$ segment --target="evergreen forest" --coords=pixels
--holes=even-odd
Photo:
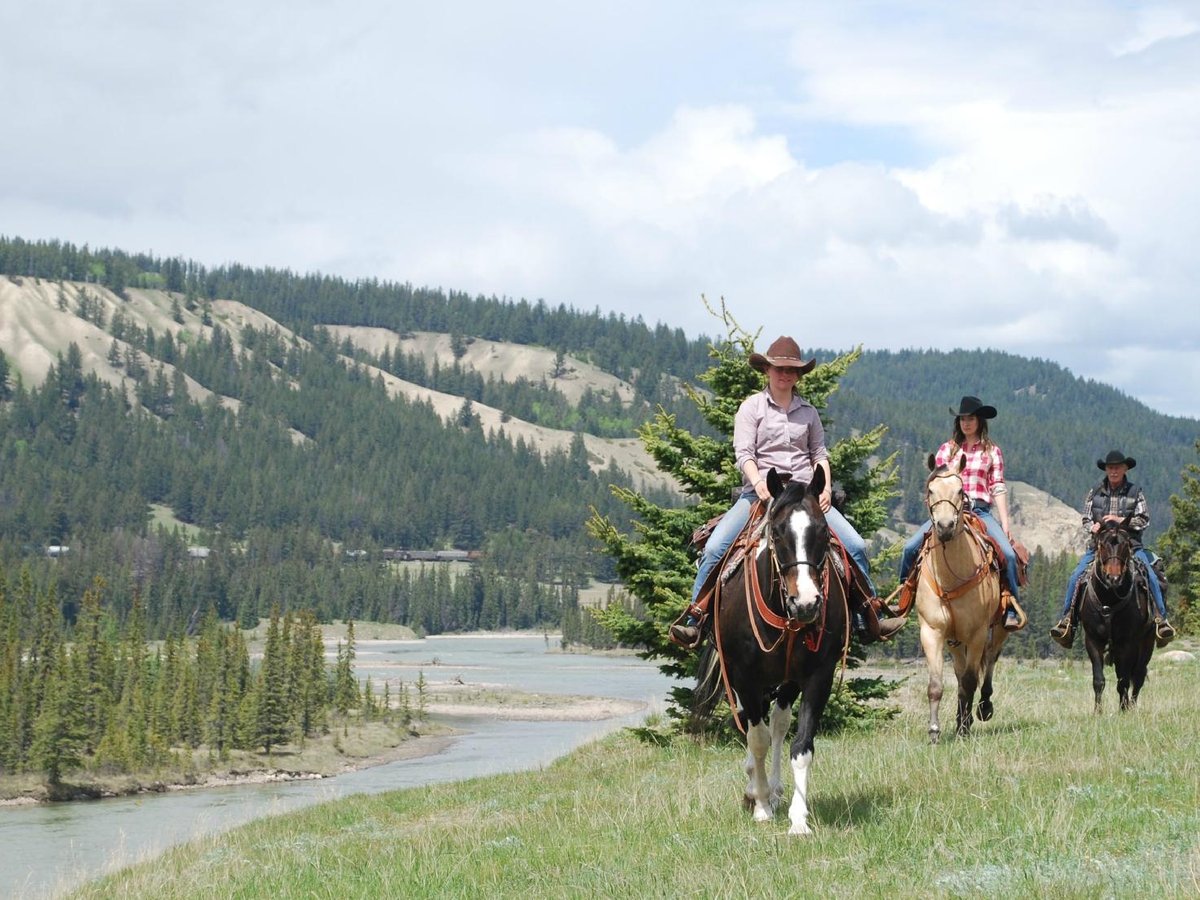
[[[630,438],[661,410],[696,435],[716,436],[688,394],[711,363],[712,340],[660,324],[518,299],[477,296],[404,284],[198,262],[48,241],[0,237],[0,276],[58,286],[60,308],[95,324],[109,336],[108,361],[125,375],[120,387],[86,372],[77,346],[59,355],[41,384],[26,384],[0,351],[0,563],[8,573],[28,571],[38,591],[55,587],[68,633],[93,578],[102,577],[116,621],[125,621],[139,597],[148,638],[195,634],[208,617],[250,625],[273,611],[312,610],[319,620],[367,619],[406,624],[423,634],[470,629],[577,627],[579,591],[591,581],[616,582],[615,565],[583,525],[591,516],[628,521],[631,513],[612,493],[641,487],[617,467],[594,471],[582,436]],[[1098,475],[1093,460],[1115,446],[1134,456],[1153,512],[1151,538],[1169,527],[1181,470],[1193,461],[1198,422],[1159,414],[1109,386],[1075,377],[1057,364],[993,351],[860,351],[829,398],[825,418],[831,443],[883,427],[879,457],[896,457],[898,480],[886,514],[894,522],[919,520],[925,456],[946,439],[959,395],[973,393],[1001,409],[992,431],[1004,448],[1010,477],[1030,483],[1075,508]],[[531,345],[590,363],[633,385],[632,402],[599,390],[569,403],[552,380],[495,379],[458,365],[431,365],[417,356],[369,352],[326,330],[336,324],[446,333],[457,348],[477,338]],[[543,453],[497,429],[483,430],[473,404],[498,408],[503,415],[575,434],[566,449]],[[178,327],[155,329],[119,307],[113,312],[88,292],[91,285],[126,299],[132,289],[167,292]],[[463,398],[458,414],[448,421],[425,404],[388,394],[376,369]],[[469,551],[473,562],[452,572],[445,565],[397,565],[383,553],[391,547]],[[211,316],[217,299],[238,300],[276,323],[230,325]],[[695,501],[647,488],[648,501],[668,508]],[[166,508],[187,531],[153,525],[154,508]],[[818,359],[833,359],[840,351],[816,349]]]

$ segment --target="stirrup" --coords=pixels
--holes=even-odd
[[[671,625],[668,631],[669,640],[688,650],[692,650],[699,646],[703,638],[704,632],[702,619],[698,619],[692,623],[685,623],[677,622]]]
[[[1155,616],[1155,632],[1156,646],[1161,649],[1171,642],[1176,637],[1176,631],[1166,618]]]
[[[1028,622],[1028,618],[1020,604],[1011,591],[1006,588],[1002,588],[1001,595],[1003,612],[1001,614],[1001,624],[1005,631],[1012,633],[1023,629]]]
[[[1072,621],[1072,616],[1068,612],[1055,626],[1050,629],[1050,635],[1053,640],[1065,649],[1070,649],[1073,643],[1075,627]]]

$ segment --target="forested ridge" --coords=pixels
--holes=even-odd
[[[1149,535],[1161,534],[1171,522],[1169,497],[1179,489],[1181,472],[1195,457],[1193,445],[1200,433],[1198,420],[1163,415],[1108,385],[1077,377],[1054,362],[1019,357],[999,351],[909,351],[864,353],[858,364],[848,372],[831,403],[832,416],[840,426],[864,429],[882,421],[889,426],[883,448],[901,451],[902,518],[913,523],[920,520],[926,456],[950,437],[953,408],[964,393],[978,396],[999,409],[990,431],[1004,451],[1009,478],[1029,483],[1078,510],[1088,489],[1103,477],[1094,462],[1111,449],[1119,449],[1138,461],[1130,477],[1145,490],[1153,513]]]
[[[43,770],[52,781],[79,764],[130,770],[156,765],[180,748],[265,746],[328,729],[328,716],[375,709],[371,695],[351,696],[348,657],[327,673],[318,662],[316,622],[367,620],[405,624],[422,634],[480,629],[561,628],[566,640],[611,646],[614,637],[580,608],[580,592],[591,580],[616,581],[616,564],[584,529],[589,516],[620,522],[635,516],[612,492],[639,488],[649,502],[677,508],[686,498],[640,484],[614,464],[597,472],[582,436],[632,438],[657,409],[678,427],[712,438],[716,433],[684,390],[711,363],[709,338],[688,339],[676,328],[534,303],[229,265],[210,270],[193,262],[0,237],[0,275],[55,292],[56,314],[83,320],[107,342],[108,380],[87,367],[77,342],[59,351],[41,383],[28,383],[0,348],[0,772]],[[1134,456],[1155,515],[1153,533],[1165,530],[1182,469],[1194,460],[1198,422],[1160,415],[1108,386],[1076,378],[1053,363],[991,351],[859,352],[829,398],[826,420],[832,443],[884,427],[878,458],[897,452],[900,490],[890,514],[919,520],[925,456],[946,438],[957,397],[970,392],[1001,408],[993,431],[1005,449],[1010,476],[1046,490],[1074,508],[1098,476],[1093,459],[1115,446]],[[485,377],[458,361],[477,338],[543,347],[556,356],[546,379]],[[404,352],[370,352],[324,327],[349,325],[449,334],[455,359],[446,365]],[[629,382],[631,394],[591,389],[569,402],[554,381],[570,355]],[[1047,619],[1074,559],[1038,556],[1028,611]],[[521,420],[575,434],[559,449],[541,450],[501,428],[483,428],[475,403],[501,411],[500,423]],[[389,390],[382,372],[463,399],[454,416]],[[383,551],[398,548],[471,550],[471,564],[401,564]],[[272,619],[265,660],[251,665],[237,630]],[[1050,648],[1042,630],[1019,634],[1013,653],[1044,655]],[[254,322],[213,312],[226,299],[270,317]],[[647,615],[638,600],[609,591],[608,600],[635,620]],[[151,508],[167,509],[184,528],[152,526]],[[916,653],[911,629],[886,649],[901,656]],[[152,326],[141,304],[148,296],[161,313]]]
[[[207,328],[159,332],[86,303],[86,289],[70,304],[113,337],[109,361],[124,371],[124,391],[83,372],[77,355],[67,351],[41,386],[20,384],[1,354],[0,554],[25,561],[51,543],[75,546],[54,568],[80,592],[97,569],[115,587],[144,581],[148,618],[163,634],[192,620],[196,597],[210,597],[223,617],[249,620],[266,615],[274,603],[316,605],[326,617],[376,615],[429,630],[557,623],[580,585],[593,576],[612,577],[611,564],[582,530],[590,509],[615,514],[609,484],[630,485],[626,472],[592,472],[581,440],[547,455],[480,426],[471,403],[484,403],[518,419],[605,436],[629,436],[660,405],[698,433],[706,427],[679,389],[708,365],[709,338],[687,339],[679,329],[538,302],[480,297],[408,285],[229,265],[209,269],[193,261],[0,237],[0,272],[11,277],[101,285],[121,296],[133,287],[168,291],[177,312],[209,323]],[[852,366],[829,402],[828,426],[833,438],[886,424],[880,453],[899,450],[901,496],[892,511],[911,521],[918,520],[924,456],[948,436],[951,406],[962,393],[975,393],[1002,410],[994,429],[1006,452],[1011,478],[1029,482],[1075,507],[1098,476],[1093,459],[1115,445],[1140,459],[1136,473],[1155,510],[1153,534],[1169,524],[1168,499],[1191,456],[1198,423],[1155,413],[1111,387],[1075,377],[1055,364],[993,351],[868,351]],[[596,393],[573,405],[549,382],[504,381],[398,354],[372,355],[320,327],[352,324],[449,333],[456,343],[482,338],[532,344],[587,360],[635,385],[635,402]],[[445,612],[416,604],[388,570],[376,564],[349,570],[344,550],[364,550],[374,564],[385,547],[452,547],[483,551],[469,583],[436,588]],[[166,505],[218,550],[204,575],[166,591],[167,567],[133,576],[131,541],[151,542],[150,560],[166,557],[169,539],[147,532],[149,503]],[[455,421],[445,422],[428,405],[390,396],[368,366],[465,398]],[[270,316],[297,338],[273,329],[213,323],[211,303],[232,298]],[[185,377],[238,404],[192,399]],[[296,570],[285,579],[266,574],[286,563]]]

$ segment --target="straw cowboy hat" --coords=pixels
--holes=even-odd
[[[804,362],[799,347],[792,337],[780,336],[769,347],[766,354],[752,353],[749,358],[749,365],[760,372],[765,372],[768,366],[785,367],[793,367],[798,369],[801,376],[814,369],[816,363],[815,358]]]
[[[1126,457],[1120,450],[1110,450],[1103,460],[1097,460],[1097,467],[1103,471],[1108,465],[1121,464],[1125,465],[1129,469],[1136,467],[1136,460],[1131,457]]]
[[[961,398],[959,410],[955,411],[952,407],[949,411],[956,417],[973,415],[983,419],[991,419],[997,416],[997,410],[992,406],[983,404],[979,398],[967,395]]]

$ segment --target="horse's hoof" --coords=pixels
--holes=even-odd
[[[994,711],[992,702],[990,700],[980,702],[977,710],[978,718],[982,721],[988,721],[993,717]]]
[[[935,745],[939,744],[940,734],[940,730],[931,730],[929,733],[929,738],[930,744]]]
[[[812,833],[811,829],[806,825],[808,824],[801,822],[803,823],[793,824],[789,830],[789,835],[802,836],[810,836]]]
[[[756,822],[768,822],[774,819],[773,810],[762,806],[756,806],[753,815],[753,820]]]

